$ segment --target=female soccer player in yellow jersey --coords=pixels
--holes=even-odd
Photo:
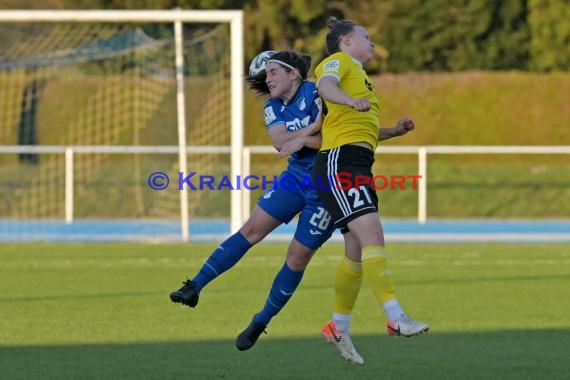
[[[313,182],[322,201],[325,205],[337,227],[347,229],[344,240],[357,242],[361,249],[346,250],[359,253],[352,257],[345,257],[338,270],[335,288],[335,300],[332,320],[322,328],[322,332],[328,341],[335,344],[342,354],[344,348],[341,344],[345,335],[350,342],[349,327],[350,314],[359,290],[342,284],[354,283],[354,279],[360,276],[367,281],[387,316],[387,332],[391,335],[414,336],[428,331],[429,325],[411,319],[404,311],[397,300],[384,249],[384,233],[378,213],[378,199],[372,184],[372,167],[374,160],[374,153],[379,141],[404,134],[414,129],[414,121],[404,117],[392,128],[379,128],[379,101],[372,84],[363,68],[363,64],[372,59],[374,46],[365,28],[351,21],[330,18],[328,22],[329,32],[326,37],[328,56],[315,69],[318,91],[328,110],[322,128],[322,143],[313,170]],[[349,187],[339,181],[339,173],[349,173],[352,179],[362,176]]]

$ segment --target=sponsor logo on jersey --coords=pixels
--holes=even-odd
[[[264,111],[265,117],[265,121],[266,125],[268,125],[275,120],[276,120],[276,117],[272,106],[268,106],[270,107],[266,107]]]
[[[339,67],[340,63],[339,60],[331,60],[324,65],[324,72],[339,72]]]
[[[295,118],[294,120],[286,122],[286,127],[288,131],[296,131],[301,129],[309,125],[310,117],[311,116],[307,116],[301,120],[299,118]]]
[[[322,111],[322,103],[320,98],[316,98],[315,101],[314,101],[319,111]]]

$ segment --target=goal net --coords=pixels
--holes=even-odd
[[[126,22],[103,22],[35,21],[31,11],[29,21],[16,23],[0,23],[0,133],[0,227],[4,236],[9,235],[16,240],[49,238],[50,234],[61,234],[60,238],[101,239],[140,239],[188,238],[188,219],[230,218],[231,191],[178,191],[178,172],[183,171],[218,176],[232,174],[232,161],[226,150],[214,148],[232,145],[232,81],[231,30],[229,22],[188,22],[182,24],[180,37],[184,67],[176,59],[176,29],[173,21],[139,21],[134,17]],[[148,179],[153,172],[162,172],[170,177],[170,187],[160,191],[151,189]],[[205,147],[213,148],[207,153],[202,153]]]

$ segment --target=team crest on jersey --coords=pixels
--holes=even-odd
[[[306,106],[305,98],[304,97],[300,100],[299,105],[299,110],[305,110]]]
[[[276,120],[276,117],[272,107],[270,106],[268,107],[266,107],[264,111],[265,117],[265,121],[266,125],[268,125],[275,120]]]
[[[324,71],[327,72],[338,72],[340,63],[339,60],[331,60],[324,65]]]

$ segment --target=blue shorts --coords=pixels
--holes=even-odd
[[[276,184],[258,200],[258,206],[274,218],[283,223],[287,224],[300,212],[298,223],[294,236],[296,240],[308,248],[313,249],[317,249],[330,238],[335,228],[331,216],[322,204],[313,188],[303,188],[299,187],[286,189]]]

